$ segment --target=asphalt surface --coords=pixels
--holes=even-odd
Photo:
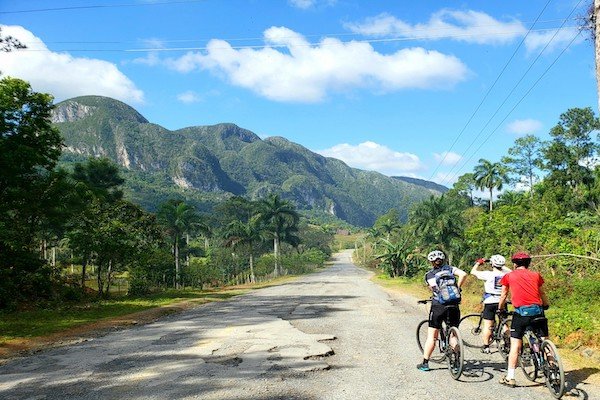
[[[223,302],[209,304],[164,318],[157,322],[115,332],[71,346],[49,349],[27,357],[15,359],[0,366],[0,399],[251,399],[255,400],[296,399],[508,399],[552,399],[542,382],[530,383],[518,371],[516,388],[504,387],[497,383],[506,368],[499,354],[483,355],[473,348],[466,353],[466,370],[459,382],[452,379],[445,364],[432,364],[433,371],[419,372],[415,366],[422,359],[415,342],[415,326],[428,315],[426,306],[416,305],[416,298],[386,292],[369,280],[371,273],[356,267],[350,263],[350,252],[337,254],[333,265],[325,270],[282,285],[263,289]],[[571,380],[567,372],[568,392],[564,399],[600,399],[598,388]]]

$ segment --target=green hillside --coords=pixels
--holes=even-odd
[[[231,195],[240,195],[252,199],[260,198],[270,193],[278,193],[297,204],[300,210],[310,210],[311,215],[331,215],[357,226],[371,226],[377,217],[395,207],[404,220],[411,205],[443,191],[426,181],[407,181],[349,167],[339,160],[324,157],[281,137],[270,137],[263,140],[252,132],[229,123],[207,126],[194,126],[172,131],[151,123],[130,106],[110,98],[95,96],[84,96],[60,102],[53,112],[53,121],[64,137],[66,146],[63,162],[77,161],[91,156],[111,158],[123,168],[127,183],[126,192],[129,198],[151,210],[164,200],[174,197],[185,198],[205,210],[210,210],[213,204]]]

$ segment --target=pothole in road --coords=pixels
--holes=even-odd
[[[221,357],[215,357],[205,358],[205,363],[210,363],[222,365],[230,367],[236,367],[240,364],[241,364],[243,360],[239,357],[233,356],[234,357],[228,356],[223,356]]]

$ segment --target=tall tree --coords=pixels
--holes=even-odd
[[[54,196],[41,195],[50,192],[55,184],[61,181],[55,173],[54,169],[61,151],[62,139],[58,131],[51,126],[50,117],[53,100],[51,95],[34,92],[28,83],[19,79],[3,78],[0,82],[0,287],[0,309],[23,296],[36,296],[45,291],[35,285],[39,283],[50,289],[50,272],[45,266],[37,251],[38,245],[37,241],[45,221],[49,218],[48,211],[59,205],[61,198]],[[36,280],[31,279],[37,273]]]
[[[459,177],[457,181],[453,186],[453,190],[455,190],[458,194],[463,196],[467,196],[469,200],[469,203],[472,207],[474,204],[474,197],[473,193],[476,188],[476,184],[473,173],[465,173]]]
[[[254,257],[255,245],[261,241],[262,241],[262,233],[261,225],[258,220],[258,218],[252,218],[247,222],[245,223],[241,221],[233,221],[227,226],[225,234],[225,246],[232,247],[239,245],[247,245],[249,252],[249,258],[250,278],[251,282],[255,282],[254,265]]]
[[[489,210],[493,211],[493,190],[496,189],[501,190],[504,183],[508,183],[509,181],[507,169],[503,164],[497,162],[493,163],[484,159],[480,159],[474,170],[474,177],[477,187],[482,190],[486,188],[489,192]]]
[[[180,251],[181,241],[185,234],[194,230],[196,225],[200,222],[200,216],[194,207],[180,200],[171,200],[159,205],[158,219],[166,228],[168,233],[172,240],[173,246],[173,251],[175,266],[175,285],[178,290],[180,287]]]
[[[288,238],[293,238],[293,232],[297,227],[299,220],[299,215],[294,207],[290,202],[283,200],[277,195],[272,194],[268,197],[258,202],[258,217],[261,222],[265,224],[265,230],[269,233],[273,240],[273,249],[275,261],[274,274],[276,276],[280,274],[280,248],[282,240]]]
[[[542,143],[540,139],[533,135],[526,135],[515,140],[515,145],[508,150],[509,156],[503,157],[502,162],[508,165],[511,172],[517,175],[518,182],[524,177],[528,185],[531,196],[533,193],[533,187],[534,183],[538,177],[536,171],[543,167],[543,162],[541,155]]]
[[[443,195],[438,197],[431,196],[430,199],[420,203],[412,209],[409,215],[409,223],[412,228],[414,234],[420,241],[423,246],[439,246],[451,257],[453,253],[453,246],[455,242],[461,238],[463,231],[463,221],[462,212],[464,207],[460,200],[454,197]]]

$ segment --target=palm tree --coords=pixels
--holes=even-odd
[[[493,211],[493,189],[495,188],[501,190],[504,183],[509,183],[508,170],[504,165],[498,162],[494,163],[484,159],[480,159],[479,164],[475,166],[474,173],[474,177],[477,188],[482,190],[485,188],[489,190],[490,197],[489,202],[489,210]]]
[[[428,246],[440,246],[449,256],[451,260],[452,248],[454,241],[462,236],[463,228],[462,206],[459,200],[455,198],[442,195],[438,197],[432,196],[428,200],[418,204],[411,212],[409,218],[409,222],[413,229],[414,236],[421,239],[422,243]]]
[[[391,219],[387,219],[383,221],[378,225],[379,232],[385,233],[387,241],[391,240],[390,239],[390,235],[401,227],[401,225],[399,221],[395,221]]]
[[[253,260],[254,252],[254,245],[262,240],[262,230],[258,218],[255,217],[250,219],[247,223],[237,220],[231,222],[227,227],[225,233],[225,246],[233,247],[239,244],[242,245],[247,245],[249,249],[249,256],[250,278],[251,282],[255,283],[254,264]]]
[[[283,200],[277,195],[273,194],[257,203],[258,211],[257,216],[259,221],[264,224],[265,231],[273,238],[273,243],[275,262],[274,275],[278,276],[280,273],[279,258],[280,260],[280,246],[282,240],[291,241],[295,241],[294,230],[297,231],[297,227],[299,220],[299,215],[296,211],[294,206],[290,202]]]
[[[180,242],[184,235],[194,231],[201,223],[200,216],[194,207],[180,200],[170,200],[160,205],[158,213],[158,218],[166,228],[167,232],[173,240],[173,246],[174,256],[176,281],[175,279],[176,288],[180,289],[180,262],[179,258]]]

